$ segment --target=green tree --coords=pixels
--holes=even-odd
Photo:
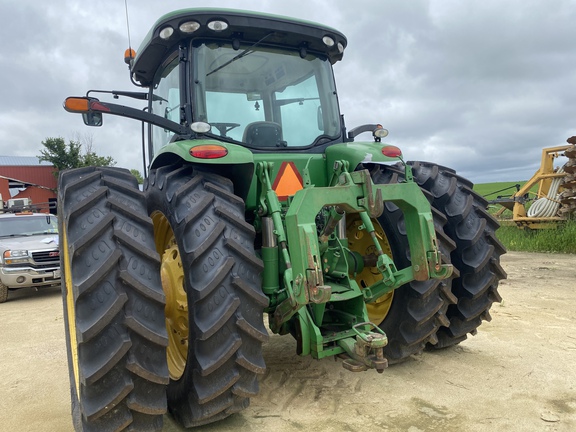
[[[60,137],[56,138],[50,137],[41,142],[44,147],[40,152],[38,157],[40,161],[49,161],[55,168],[55,175],[57,176],[59,172],[66,169],[83,167],[88,166],[112,166],[116,164],[113,158],[109,156],[98,156],[92,149],[92,143],[88,141],[86,151],[82,154],[82,143],[78,140],[71,140],[66,144],[64,138]]]
[[[48,161],[55,167],[57,171],[83,166],[83,162],[81,152],[81,146],[80,142],[70,140],[67,146],[63,137],[58,138],[48,138],[42,142],[44,149],[40,151],[40,156],[38,156],[40,161]]]
[[[143,184],[144,180],[139,170],[135,169],[130,169],[131,174],[135,176],[138,182],[138,184]]]
[[[105,156],[99,156],[93,152],[87,152],[83,157],[82,166],[112,166],[116,163],[112,157],[108,156],[104,157]]]

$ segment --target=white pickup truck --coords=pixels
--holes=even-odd
[[[56,217],[52,214],[23,212],[21,213],[0,213],[0,304],[7,300],[9,290],[32,287],[42,287],[60,285],[60,261],[58,241],[58,226]]]

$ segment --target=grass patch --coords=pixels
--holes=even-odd
[[[506,226],[499,228],[496,234],[498,238],[505,246],[509,250],[517,251],[540,252],[563,253],[576,253],[576,220],[571,220],[556,229],[532,230],[522,230],[514,226]]]

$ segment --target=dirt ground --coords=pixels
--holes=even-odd
[[[261,392],[248,409],[216,424],[201,428],[202,431],[373,431],[378,430],[411,432],[434,431],[576,431],[576,255],[509,253],[501,259],[509,279],[501,283],[502,304],[494,305],[491,312],[493,320],[482,325],[477,335],[452,348],[440,351],[426,352],[379,374],[374,371],[355,373],[345,371],[340,360],[326,359],[321,361],[295,356],[295,342],[288,336],[272,336],[263,352],[269,368],[261,383]],[[28,290],[11,293],[8,302],[0,305],[0,424],[5,431],[72,431],[63,323],[63,316],[59,289],[52,288],[39,292]],[[183,431],[166,415],[164,431]]]

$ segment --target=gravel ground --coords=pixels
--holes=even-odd
[[[477,335],[452,348],[424,353],[387,369],[382,375],[375,372],[353,373],[342,368],[340,360],[328,359],[319,361],[295,355],[295,343],[290,336],[272,336],[263,352],[269,368],[261,383],[261,392],[248,409],[216,424],[201,428],[202,431],[359,431],[374,430],[416,432],[429,431],[576,431],[576,255],[511,253],[501,258],[509,279],[501,283],[502,304],[494,305],[491,312],[493,320],[481,326]],[[58,287],[37,292],[30,290],[11,292],[8,303],[0,304],[0,423],[6,431],[72,431],[61,299]],[[165,431],[183,431],[169,416],[165,416]]]

